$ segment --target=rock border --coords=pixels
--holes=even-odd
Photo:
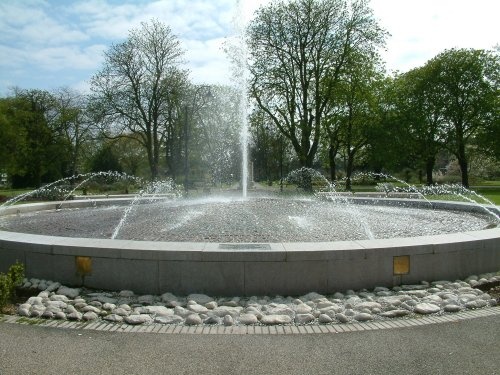
[[[299,297],[265,296],[215,298],[202,294],[193,294],[182,297],[167,292],[160,296],[148,295],[136,295],[133,291],[102,292],[64,286],[57,282],[26,278],[20,291],[39,291],[36,296],[29,297],[27,301],[19,305],[17,310],[19,318],[38,319],[53,321],[63,326],[61,322],[76,323],[114,324],[131,326],[214,327],[268,327],[272,326],[295,327],[322,326],[341,326],[369,322],[383,327],[392,321],[417,321],[425,317],[451,319],[458,313],[463,313],[497,306],[499,301],[481,290],[481,286],[500,283],[500,270],[499,272],[471,276],[464,280],[424,282],[418,284],[397,286],[392,288],[378,287],[372,290],[347,291],[326,296],[313,292]]]

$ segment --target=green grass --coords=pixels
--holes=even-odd
[[[15,322],[22,324],[33,325],[38,325],[42,324],[46,322],[46,320],[37,318],[33,318],[21,317]]]
[[[0,189],[0,196],[12,197],[32,191],[34,189]]]
[[[357,192],[372,192],[376,191],[375,189],[375,185],[352,185],[352,190],[354,193]]]
[[[500,180],[495,180],[491,181],[483,181],[477,184],[473,184],[480,188],[483,187],[499,187],[500,189]],[[473,187],[475,187],[474,185]]]
[[[497,205],[500,205],[500,186],[497,187],[499,188],[495,188],[481,189],[482,188],[475,189],[476,192],[481,195],[488,199]]]
[[[450,195],[425,195],[425,198],[429,200],[440,200],[453,201],[466,202],[470,202],[470,201],[460,196],[456,195]],[[495,204],[500,204],[500,195],[486,195],[480,194],[490,201]],[[488,204],[488,202],[481,198],[474,195],[466,195],[466,197],[472,200],[481,204]]]
[[[495,204],[500,206],[500,181],[483,181],[480,185],[472,186],[472,190],[483,196]],[[4,196],[8,199],[24,193],[32,191],[31,189],[0,189],[0,196]],[[368,192],[375,191],[375,185],[361,185],[353,184],[352,188],[353,192]],[[451,195],[428,195],[426,199],[451,200],[464,200],[459,197]],[[297,187],[291,184],[284,184],[284,193],[293,195],[297,193]],[[278,182],[271,187],[268,187],[265,183],[261,183],[262,187],[267,188],[274,191],[279,188]],[[120,194],[124,192],[120,191],[109,191],[100,193],[96,192],[91,192],[94,194]],[[469,197],[481,203],[486,203],[474,196]],[[81,194],[84,192],[78,189],[74,194]],[[130,193],[134,193],[136,191],[131,190]]]

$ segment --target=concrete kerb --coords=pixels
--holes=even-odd
[[[17,259],[25,264],[27,277],[55,280],[67,285],[81,285],[101,289],[131,289],[138,293],[160,294],[167,291],[177,294],[201,293],[224,296],[239,295],[243,296],[276,294],[283,295],[300,295],[311,291],[328,294],[338,291],[415,283],[423,280],[450,279],[462,279],[470,275],[500,270],[500,227],[475,232],[419,237],[352,241],[293,243],[241,244],[232,247],[225,244],[197,242],[162,242],[75,238],[35,235],[0,231],[0,272],[4,272]],[[126,204],[130,199],[119,198],[111,200],[87,200],[29,204],[9,207],[0,211],[0,215],[64,208],[110,204]],[[417,200],[356,198],[354,202],[360,204],[377,204],[419,207],[429,207],[429,201]],[[453,202],[432,202],[434,208],[473,211],[485,210],[475,205]],[[78,257],[91,258],[91,270],[83,275],[78,269]],[[395,260],[400,257],[407,262],[405,270],[395,270]],[[488,205],[488,209],[500,212],[499,208]]]

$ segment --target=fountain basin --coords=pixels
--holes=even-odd
[[[4,272],[17,259],[25,264],[26,276],[58,281],[66,285],[82,285],[97,289],[120,290],[129,289],[137,293],[160,294],[168,291],[178,295],[201,293],[224,296],[273,295],[298,295],[313,291],[324,294],[347,290],[416,283],[422,280],[459,279],[475,274],[500,270],[500,227],[490,229],[428,236],[363,240],[316,242],[261,242],[243,243],[142,241],[87,238],[75,238],[0,231],[0,271]],[[2,215],[46,210],[126,203],[130,199],[121,200],[73,201],[29,204],[9,207],[1,211]],[[421,200],[359,198],[356,202],[362,204],[404,205],[417,207],[431,204]],[[477,205],[452,202],[430,202],[437,208],[470,211],[480,210]],[[497,206],[489,209],[500,212]],[[82,260],[87,266],[82,268]]]

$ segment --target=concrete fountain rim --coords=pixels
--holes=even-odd
[[[80,285],[95,289],[112,290],[132,290],[137,293],[160,294],[166,291],[179,295],[194,293],[223,296],[278,295],[301,295],[313,291],[324,294],[330,294],[340,290],[358,289],[417,283],[423,280],[462,279],[470,275],[500,270],[500,227],[477,231],[417,237],[328,242],[295,242],[265,243],[260,249],[253,244],[237,244],[236,248],[219,243],[201,242],[163,242],[60,237],[0,231],[0,269],[5,269],[18,260],[24,263],[27,276],[49,280],[56,280],[65,285]],[[90,204],[90,201],[66,201],[13,206],[2,213],[8,214]],[[471,209],[472,205],[438,202],[440,206]],[[88,260],[89,270],[84,267]],[[493,207],[498,213],[500,207]],[[367,202],[369,198],[359,198]],[[96,203],[105,204],[105,200]]]

